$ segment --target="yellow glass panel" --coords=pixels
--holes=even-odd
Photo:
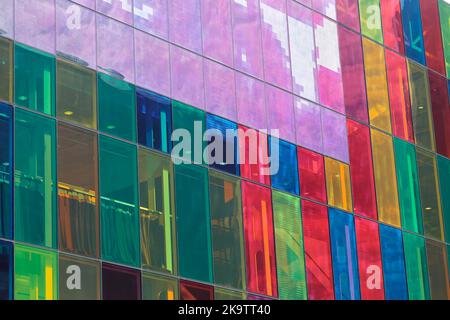
[[[0,38],[0,101],[12,102],[13,86],[13,42],[9,40]]]
[[[325,161],[326,173],[326,178],[328,201],[329,205],[340,209],[348,211],[352,211],[352,200],[350,179],[349,166],[346,164],[330,158],[325,157]]]
[[[370,124],[375,127],[385,131],[391,133],[391,124],[389,100],[385,62],[385,56],[383,47],[367,39],[363,38],[364,59],[367,90],[368,105],[369,111]]]
[[[400,218],[399,204],[397,186],[397,182],[394,155],[392,138],[388,135],[373,129],[371,130],[373,153],[373,160],[375,180],[378,208],[379,220],[393,226],[400,227],[401,223]]]

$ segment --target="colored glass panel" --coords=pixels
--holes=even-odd
[[[431,102],[436,146],[436,152],[449,158],[450,158],[450,99],[447,88],[447,79],[431,71],[428,74],[429,78]]]
[[[381,18],[382,18],[381,10],[380,5],[380,0],[359,0],[360,21],[361,27],[361,33],[366,36],[380,43],[383,43],[383,34]]]
[[[352,204],[352,200],[349,165],[348,165],[327,157],[325,157],[325,167],[327,188],[327,192],[328,204],[335,207],[348,211],[352,211],[353,206]]]
[[[223,300],[221,301],[228,300],[246,300],[245,293],[226,289],[216,287],[214,290],[214,299],[217,300]]]
[[[388,47],[404,55],[405,53],[404,40],[401,11],[401,0],[381,0],[380,2],[384,40],[384,44]]]
[[[13,300],[13,247],[12,243],[9,243],[4,241],[0,241],[0,300]]]
[[[445,244],[437,242],[430,240],[426,240],[426,249],[430,283],[430,289],[431,299],[436,300],[449,300],[449,289],[448,285],[449,281],[447,267],[446,248]]]
[[[422,65],[426,65],[424,44],[422,22],[420,10],[420,0],[401,0],[401,12],[403,24],[404,37],[405,45],[405,52],[407,57],[414,60]]]
[[[163,276],[149,273],[147,272],[142,272],[142,300],[178,300],[179,296],[178,280],[173,278]]]
[[[429,287],[428,272],[427,259],[425,247],[425,239],[419,236],[405,232],[403,236],[404,238],[405,261],[408,284],[408,294],[410,300],[425,300],[429,299]]]
[[[446,242],[450,242],[450,203],[446,200],[450,198],[450,160],[444,157],[438,156],[437,159],[438,172],[439,176],[440,196],[443,215],[444,224],[445,230],[445,236]]]
[[[299,193],[298,167],[297,162],[297,150],[296,146],[287,142],[281,140],[275,141],[273,137],[269,136],[270,156],[272,161],[278,157],[279,165],[278,172],[276,172],[275,163],[271,163],[271,183],[273,188],[283,191],[298,195]],[[278,148],[278,153],[277,155],[274,148]],[[278,146],[274,146],[276,142],[279,142]]]
[[[180,300],[214,300],[214,287],[203,284],[182,280],[180,282]]]
[[[442,41],[444,49],[445,61],[447,73],[448,78],[450,75],[450,19],[450,5],[444,0],[439,0],[439,9],[441,26],[442,36]]]
[[[138,270],[115,265],[104,263],[102,265],[102,300],[141,300],[141,272]]]
[[[6,39],[0,38],[0,101],[12,102],[13,90],[13,42]]]
[[[358,4],[358,0],[336,0],[336,15],[337,21],[359,32],[360,30],[360,21]]]
[[[322,155],[306,149],[298,147],[298,161],[301,196],[307,198],[321,202],[326,203],[327,199],[325,173],[324,157]]]
[[[0,103],[0,172],[1,176],[0,181],[0,237],[10,239],[12,238],[13,224],[13,178],[14,174],[13,169],[13,124],[13,109],[8,105]]]

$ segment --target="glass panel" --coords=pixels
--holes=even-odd
[[[59,259],[59,299],[64,300],[99,300],[101,295],[100,272],[100,263],[94,260],[87,259],[60,254]]]
[[[403,234],[404,240],[405,259],[407,275],[409,298],[411,300],[427,300],[430,298],[429,289],[427,259],[425,248],[425,240],[421,237],[406,232]]]
[[[308,296],[309,300],[334,300],[334,295],[333,276],[331,255],[330,246],[330,237],[329,228],[327,207],[303,200],[302,203],[302,209],[304,240],[306,263]]]
[[[15,179],[14,201],[15,221],[15,240],[48,247],[57,248],[57,227],[56,152],[56,134],[55,121],[17,108],[15,112]]]
[[[385,223],[398,227],[401,226],[399,205],[397,189],[397,182],[395,168],[395,160],[392,139],[391,137],[376,130],[372,129],[371,131],[373,154],[373,159],[375,183],[378,208],[379,220]]]
[[[137,158],[135,146],[104,136],[100,136],[99,143],[99,170],[101,217],[101,248],[102,258],[105,260],[138,267],[140,266],[139,223],[137,173]]]
[[[331,2],[336,2],[336,9],[337,21],[359,32],[360,30],[360,21],[358,4],[358,0],[331,0]]]
[[[167,0],[134,0],[134,25],[136,28],[152,34],[154,34],[164,39],[168,39],[168,11]]]
[[[188,281],[180,280],[180,300],[214,300],[214,288],[211,286],[203,284]]]
[[[178,251],[180,274],[182,277],[212,283],[213,281],[213,275],[211,239],[211,232],[208,187],[208,174],[207,169],[191,165],[175,165],[175,184],[176,204]]]
[[[436,145],[436,149],[438,153],[450,158],[450,103],[447,87],[447,79],[433,72],[428,73],[429,78],[431,99]]]
[[[430,283],[430,287],[431,299],[436,300],[449,300],[449,290],[448,285],[449,281],[447,269],[446,248],[444,244],[430,240],[426,240],[426,246],[427,258],[429,271]]]
[[[246,294],[242,292],[235,291],[216,287],[214,290],[214,299],[217,300],[223,300],[221,301],[228,300],[246,300]]]
[[[449,42],[450,36],[450,30],[449,26],[450,14],[450,5],[444,0],[440,0],[439,3],[439,8],[441,25],[442,35],[445,57],[445,61],[447,73],[447,76],[450,77],[450,40]]]
[[[200,53],[202,52],[202,40],[201,19],[200,6],[201,8],[200,0],[172,0],[168,2],[169,22],[169,33],[170,41],[195,52]]]
[[[309,101],[295,97],[295,108],[296,130],[297,137],[296,141],[298,145],[312,150],[318,153],[323,153],[322,118],[321,120],[322,107]]]
[[[54,300],[58,299],[58,254],[54,252],[16,244],[14,250],[14,300]]]
[[[362,34],[380,43],[383,43],[383,36],[380,4],[380,0],[359,0],[361,31]]]
[[[128,24],[132,24],[133,20],[133,0],[127,0],[123,1],[123,0],[118,1],[114,0],[115,1],[109,0],[96,0],[96,10],[106,15]]]
[[[352,199],[349,166],[345,164],[332,159],[325,156],[325,168],[326,174],[328,205],[336,207],[348,211],[352,211],[353,206],[352,203]]]
[[[0,38],[0,101],[12,102],[13,90],[13,42],[6,39]]]
[[[57,78],[56,91],[56,113],[58,118],[94,129],[97,129],[97,94],[96,75],[95,71],[82,67],[76,64],[69,63],[62,60],[57,60],[56,69]]]
[[[134,86],[123,81],[107,75],[106,74],[98,73],[98,102],[99,124],[99,130],[105,133],[134,142],[136,139],[135,90]]]
[[[178,280],[174,278],[171,278],[146,272],[142,272],[142,300],[179,300],[179,293]]]
[[[450,202],[447,200],[450,199],[450,161],[449,159],[439,156],[437,158],[437,162],[439,175],[440,195],[445,230],[445,239],[448,244],[450,241]]]
[[[141,272],[138,270],[119,266],[105,263],[102,263],[102,300],[141,300]]]
[[[335,112],[326,108],[321,108],[322,135],[323,143],[324,155],[331,157],[348,164],[349,160],[347,130],[346,124],[346,120],[345,116]]]
[[[268,130],[278,130],[278,137],[291,142],[295,141],[296,133],[294,120],[293,97],[291,94],[267,84],[265,90],[266,98],[266,102],[268,118]]]
[[[279,140],[278,150],[279,154],[272,154],[273,152],[271,150],[271,157],[278,157],[279,164],[278,173],[273,172],[271,175],[271,179],[272,187],[277,189],[297,195],[299,195],[299,184],[298,173],[297,154],[297,150],[296,146],[285,141]],[[269,140],[270,148],[273,148],[272,144],[277,143],[272,141],[273,138],[270,135]]]
[[[422,23],[419,0],[401,0],[401,13],[403,22],[403,26],[405,45],[406,56],[413,60],[426,66],[425,59],[424,40],[423,39]]]
[[[211,219],[214,265],[214,283],[220,285],[241,290],[245,288],[245,266],[242,209],[240,180],[224,175],[211,170],[209,176],[209,191],[210,197]]]
[[[239,123],[258,129],[265,129],[268,127],[267,122],[267,115],[265,97],[265,87],[263,82],[256,80],[256,79],[237,72],[235,71],[236,85],[237,118]]]
[[[306,300],[307,298],[305,261],[303,243],[301,210],[300,205],[300,199],[277,191],[272,192],[275,233],[277,271],[279,287],[279,295],[280,299],[291,299]]]
[[[301,196],[307,198],[321,202],[326,203],[327,199],[325,173],[324,159],[322,155],[300,147],[298,147],[298,162],[300,181]]]
[[[12,39],[14,36],[14,0],[4,0],[0,2],[0,35],[8,37]]]
[[[172,164],[169,158],[149,151],[139,147],[139,174],[140,206],[142,265],[143,269],[150,269],[162,272],[176,273],[176,263],[175,256],[176,245],[175,222],[173,198],[173,171]]]
[[[14,166],[13,157],[13,109],[8,105],[0,103],[0,238],[12,239],[13,231],[13,164]]]
[[[55,111],[55,59],[49,55],[19,44],[15,44],[15,104],[50,115],[54,115]]]
[[[0,239],[0,267],[1,265],[0,272],[0,300],[13,300],[13,244],[8,242],[2,241]]]
[[[274,235],[271,198],[271,194],[270,189],[247,182],[242,181],[242,187],[243,201],[244,225],[246,248],[247,276],[247,281],[248,291],[254,293],[277,297],[278,296],[274,240]]]
[[[384,44],[388,47],[405,56],[404,40],[402,23],[401,10],[401,0],[381,0],[380,4],[381,6],[382,23],[384,36]]]
[[[59,123],[58,128],[58,186],[59,208],[59,250],[79,254],[86,256],[99,257],[99,238],[98,189],[98,173],[97,135],[93,133]]]

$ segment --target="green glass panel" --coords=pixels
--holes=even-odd
[[[99,130],[110,135],[131,141],[136,141],[136,117],[135,94],[135,89],[133,85],[107,75],[100,73],[98,75],[98,102],[99,124]]]
[[[139,179],[140,201],[141,240],[142,268],[163,272],[167,272],[172,274],[176,274],[176,264],[175,255],[176,245],[175,221],[173,197],[173,170],[170,158],[150,151],[146,149],[139,148]]]
[[[361,31],[362,34],[380,43],[383,43],[383,36],[381,18],[380,0],[359,0],[360,17]]]
[[[212,270],[211,235],[208,190],[208,172],[205,168],[192,165],[182,165],[175,165],[175,184],[178,251],[179,270],[182,277],[199,281],[212,283],[213,279]]]
[[[419,181],[417,166],[416,154],[414,145],[394,137],[394,143],[399,197],[401,216],[401,221],[403,229],[417,233],[423,234],[422,211],[420,198]]]
[[[0,101],[12,102],[13,86],[12,84],[13,80],[13,42],[4,38],[0,38]]]
[[[59,300],[100,300],[100,262],[93,260],[61,254],[59,257]]]
[[[237,291],[221,288],[217,288],[217,286],[214,290],[214,299],[217,300],[246,300],[246,296],[245,293]]]
[[[15,240],[48,247],[57,248],[57,218],[56,163],[56,134],[55,121],[40,115],[16,108],[15,113],[15,183],[14,195],[15,217]]]
[[[272,194],[273,210],[275,234],[276,252],[279,297],[284,300],[290,299],[307,300],[306,278],[304,249],[303,242],[301,212],[300,205],[300,199],[274,190]]]
[[[184,163],[190,163],[203,164],[203,152],[205,144],[203,141],[203,136],[205,129],[205,113],[200,110],[176,101],[173,101],[173,127],[174,131],[178,129],[185,129],[174,133],[174,146],[172,150],[172,155],[183,160]],[[176,136],[180,133],[180,137]],[[185,136],[185,134],[189,134],[189,136]]]
[[[58,253],[16,244],[14,251],[14,300],[54,300],[58,299]]]
[[[415,140],[416,144],[433,151],[435,150],[435,142],[432,118],[431,104],[429,88],[429,84],[427,70],[419,65],[409,60],[407,60],[409,78],[411,102]]]
[[[449,293],[449,285],[448,272],[446,254],[446,248],[445,244],[438,242],[430,240],[426,240],[427,257],[430,283],[430,291],[432,300],[447,300],[450,298]]]
[[[427,259],[425,245],[425,241],[422,237],[404,232],[404,245],[405,259],[407,278],[409,298],[411,300],[429,300],[429,287],[428,274]]]
[[[55,115],[55,58],[48,54],[20,44],[15,44],[15,104],[50,115]]]
[[[435,156],[431,153],[429,153],[421,149],[417,148],[417,160],[419,176],[419,182],[421,197],[424,231],[425,236],[431,238],[439,240],[444,240],[444,231],[438,183],[437,178],[437,168]]]
[[[444,0],[439,0],[439,8],[441,25],[442,35],[442,40],[444,49],[446,66],[447,73],[447,77],[450,77],[450,4]]]
[[[136,146],[104,136],[100,136],[99,140],[100,186],[101,238],[102,258],[105,260],[122,264],[138,267],[140,266],[140,247],[139,224],[137,173],[137,157]]]
[[[245,264],[242,213],[241,194],[240,181],[233,177],[210,170],[209,186],[211,211],[211,222],[214,264],[214,283],[219,285],[242,290],[245,286]]]
[[[440,195],[442,208],[443,216],[445,231],[445,238],[447,243],[450,243],[450,200],[449,202],[450,196],[450,160],[441,156],[437,156],[437,163],[438,167],[439,175]]]
[[[177,279],[145,272],[142,272],[142,300],[179,300],[179,288]]]
[[[66,121],[70,121],[89,128],[97,129],[97,107],[96,103],[97,95],[96,72],[73,63],[66,62],[62,60],[57,60],[56,71],[57,80],[56,93],[56,111],[57,117]]]

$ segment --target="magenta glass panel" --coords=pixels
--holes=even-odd
[[[95,10],[95,0],[73,0],[71,1],[82,5],[91,9]]]
[[[359,15],[358,0],[336,0],[336,11],[337,21],[359,32],[360,30],[360,20]]]
[[[288,30],[286,16],[286,0],[260,0],[262,35],[262,41],[264,64],[264,73],[266,81],[288,90],[292,90],[292,81],[290,58],[290,52],[288,36]]]
[[[166,42],[140,31],[136,30],[135,33],[135,48],[136,70],[136,85],[142,87],[146,88],[166,96],[170,96],[170,65],[169,46]]]
[[[96,0],[96,11],[118,20],[128,24],[132,24],[133,20],[133,0]]]
[[[333,109],[341,113],[345,113],[344,97],[342,79],[342,73],[340,60],[338,34],[337,29],[337,24],[329,20],[318,14],[314,14],[314,31],[316,47],[316,58],[318,74],[319,94],[320,103]]]
[[[168,0],[169,24],[169,35],[170,41],[189,49],[198,53],[202,53],[202,44],[200,4],[200,0]]]
[[[231,8],[229,0],[203,0],[201,3],[203,35],[203,51],[204,55],[217,60],[229,66],[233,66],[233,46],[231,20]]]
[[[14,34],[13,18],[14,16],[14,0],[3,0],[1,1],[0,2],[0,34],[1,36],[13,38]]]
[[[82,60],[81,64],[85,64],[90,67],[96,68],[96,36],[95,13],[90,10],[66,0],[56,0],[56,48],[57,54],[71,60]]]
[[[312,2],[312,8],[320,12],[324,15],[325,15],[334,20],[336,20],[336,0],[315,0],[313,1]]]
[[[259,0],[230,0],[231,4],[233,23],[234,53],[234,58],[235,68],[244,72],[248,73],[262,79],[263,70],[261,42],[260,33],[261,35],[259,4]]]
[[[237,117],[235,87],[234,71],[222,65],[206,59],[204,60],[205,76],[205,86],[206,110],[211,113],[236,121]]]
[[[134,64],[133,41],[133,28],[114,20],[101,15],[97,13],[97,62],[98,70],[108,73],[114,74],[129,82],[134,83]]]
[[[258,129],[265,129],[268,127],[267,122],[267,117],[265,101],[265,92],[263,83],[253,78],[247,76],[236,71],[236,90],[237,102],[238,122],[247,126]]]
[[[138,29],[142,30],[146,32],[151,33],[165,39],[168,39],[168,17],[167,0],[134,0],[134,26]]]
[[[318,153],[323,153],[322,125],[321,118],[321,107],[318,105],[306,100],[295,97],[294,105],[295,114],[296,140],[297,144],[301,146],[312,150]]]
[[[322,131],[324,154],[328,156],[347,163],[349,162],[348,144],[347,133],[346,120],[345,116],[339,114],[325,108],[322,108]]]
[[[340,56],[341,60],[345,107],[347,116],[362,122],[368,123],[368,114],[366,93],[364,69],[363,54],[360,35],[353,32],[341,26],[338,26]]]
[[[55,4],[54,0],[15,0],[15,40],[36,48],[52,53],[55,52]]]
[[[172,91],[172,98],[191,105],[197,108],[204,109],[204,96],[203,65],[203,58],[195,54],[172,45],[170,49],[171,53],[171,69]]]
[[[269,85],[266,85],[265,91],[268,117],[268,129],[279,129],[279,138],[295,143],[296,136],[295,133],[294,112],[293,107],[293,96],[289,93]]]
[[[301,96],[307,99],[317,102],[317,79],[316,56],[314,40],[314,33],[312,20],[313,18],[312,11],[292,1],[288,1],[288,20],[291,60],[292,77],[293,87],[293,93]]]
[[[309,7],[313,6],[312,5],[311,2],[313,1],[311,0],[293,0]]]

